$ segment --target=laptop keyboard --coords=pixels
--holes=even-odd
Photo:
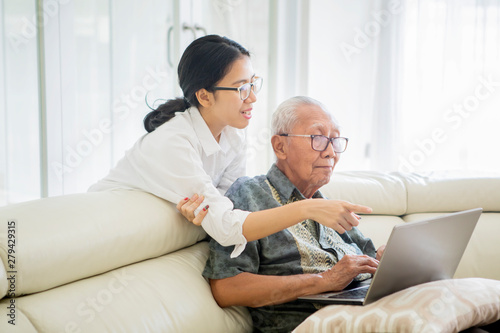
[[[365,287],[355,288],[357,289],[346,290],[336,294],[328,296],[329,299],[358,299],[363,298],[366,296],[369,286],[363,286]]]

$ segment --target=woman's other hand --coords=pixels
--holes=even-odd
[[[200,196],[198,194],[194,194],[191,198],[186,197],[179,202],[176,207],[185,218],[189,221],[198,226],[201,225],[204,218],[208,212],[209,207],[207,204],[195,217],[195,211],[202,203],[204,199],[204,195]]]

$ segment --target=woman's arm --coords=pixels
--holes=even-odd
[[[248,215],[243,224],[243,235],[247,241],[252,241],[260,239],[287,228],[306,219],[312,219],[326,226],[335,230],[341,234],[355,226],[359,225],[358,217],[354,212],[363,213],[371,213],[372,209],[368,207],[360,205],[356,205],[345,201],[321,199],[306,199],[283,206],[251,213]],[[198,208],[202,201],[199,201],[199,197],[196,195],[188,200],[184,199],[180,201],[177,207],[182,214],[190,221],[195,224],[200,225],[208,210],[201,210],[199,214],[195,216],[194,211]]]
[[[357,205],[345,201],[321,199],[306,199],[279,207],[260,211],[249,214],[245,220],[243,226],[243,234],[247,241],[253,241],[270,235],[276,232],[280,231],[307,219],[311,219],[317,222],[335,230],[341,234],[359,224],[358,218],[355,212],[364,213],[371,213],[371,208],[365,206]]]

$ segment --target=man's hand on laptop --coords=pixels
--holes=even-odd
[[[348,286],[356,276],[362,273],[367,273],[374,274],[380,261],[366,255],[345,255],[342,259],[329,270],[320,274],[323,278],[323,291],[338,291],[342,290]]]

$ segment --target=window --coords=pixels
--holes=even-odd
[[[401,121],[402,135],[399,150],[399,169],[403,171],[412,171],[449,169],[496,171],[500,170],[500,156],[492,152],[500,141],[500,133],[497,128],[500,124],[500,113],[498,109],[500,102],[500,3],[496,1],[433,1],[408,2],[402,28],[405,32],[402,53],[402,88]]]

